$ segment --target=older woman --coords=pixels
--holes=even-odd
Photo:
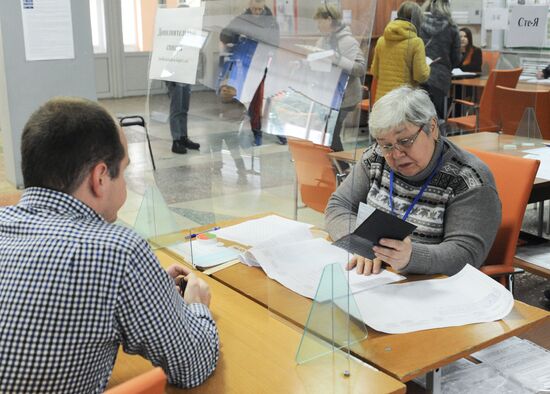
[[[362,201],[370,206],[393,214],[417,226],[412,236],[402,240],[382,239],[374,249],[376,258],[372,261],[356,255],[349,264],[349,270],[355,267],[358,274],[378,273],[382,262],[389,264],[397,271],[408,273],[432,274],[439,273],[452,275],[468,264],[479,268],[487,256],[501,221],[501,206],[492,174],[485,164],[473,155],[461,149],[439,134],[436,111],[427,93],[422,90],[405,86],[392,91],[375,103],[369,121],[370,134],[376,139],[376,144],[367,149],[350,174],[331,197],[326,210],[326,226],[332,238],[337,239],[347,234],[355,221],[359,205]]]

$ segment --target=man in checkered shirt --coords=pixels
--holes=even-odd
[[[0,209],[0,393],[96,393],[103,392],[111,374],[119,345],[128,353],[141,355],[166,372],[170,383],[180,387],[192,387],[200,384],[214,371],[219,354],[219,341],[216,327],[208,308],[210,297],[208,285],[185,268],[175,265],[164,271],[146,242],[130,229],[112,224],[126,198],[124,172],[129,163],[126,138],[110,115],[97,103],[77,98],[57,98],[49,101],[34,113],[25,126],[22,138],[22,170],[26,189],[18,205]],[[183,295],[176,290],[176,276],[180,281],[183,275],[188,283]]]

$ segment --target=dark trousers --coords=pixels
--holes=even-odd
[[[425,85],[424,88],[428,93],[431,100],[434,105],[439,119],[444,120],[446,119],[446,115],[445,111],[446,107],[447,94],[443,91],[437,88],[430,86]]]
[[[188,84],[173,82],[167,82],[168,93],[170,100],[170,110],[169,115],[170,131],[174,142],[188,136],[187,124],[191,90],[191,86]]]

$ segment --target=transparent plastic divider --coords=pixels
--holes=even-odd
[[[325,267],[314,298],[311,307],[296,356],[297,364],[302,364],[337,350],[348,351],[351,346],[367,338],[367,330],[348,284],[347,276],[338,262]]]

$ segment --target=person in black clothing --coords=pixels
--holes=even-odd
[[[435,106],[439,119],[445,119],[446,114],[445,112],[446,102],[451,85],[451,69],[459,67],[461,61],[460,46],[460,41],[458,28],[452,19],[451,14],[449,0],[427,0],[423,7],[424,11],[427,12],[423,23],[420,30],[420,36],[423,40],[425,44],[426,56],[434,60],[430,65],[430,76],[427,82],[422,85],[426,90]]]
[[[548,65],[545,69],[537,71],[536,76],[537,79],[548,79],[550,76],[550,65]]]
[[[482,66],[482,53],[481,49],[473,45],[472,37],[472,33],[470,29],[466,27],[462,27],[459,32],[460,40],[460,51],[462,56],[461,63],[459,67],[462,71],[467,72],[471,72],[480,73]]]
[[[265,0],[250,0],[249,6],[244,13],[233,19],[220,33],[220,40],[226,47],[230,48],[237,44],[242,37],[261,43],[270,45],[276,48],[279,44],[279,26],[270,8],[265,5]],[[254,133],[255,145],[261,145],[262,141],[261,119],[263,103],[263,93],[264,89],[265,73],[264,77],[257,88],[248,110],[252,132]],[[280,137],[279,142],[283,144],[286,143],[286,139]],[[266,58],[266,73],[268,63]]]

